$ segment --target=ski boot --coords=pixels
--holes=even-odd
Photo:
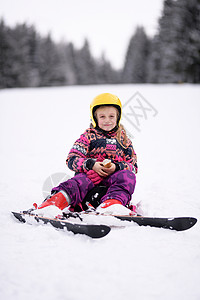
[[[71,200],[67,193],[65,191],[61,190],[61,191],[57,193],[50,197],[47,197],[43,203],[36,208],[38,209],[42,209],[49,206],[53,205],[58,207],[61,211],[62,210],[67,207],[68,207],[71,202]]]
[[[44,216],[54,218],[57,216],[58,216],[62,215],[65,210],[68,211],[68,206],[70,205],[71,201],[70,197],[68,195],[65,191],[61,190],[59,192],[47,197],[42,204],[38,206],[35,202],[33,205],[33,208],[28,211],[27,212],[31,214],[35,214],[39,216]]]
[[[122,204],[119,200],[113,199],[107,199],[97,207],[96,211],[100,213],[100,214],[117,215],[132,215],[132,211],[126,207],[122,205]]]

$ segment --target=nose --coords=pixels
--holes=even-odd
[[[110,121],[109,117],[106,117],[105,119],[105,123],[109,123]]]

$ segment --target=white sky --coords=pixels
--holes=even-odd
[[[73,42],[76,47],[81,47],[85,38],[88,38],[91,48],[91,52],[95,57],[99,57],[103,51],[112,64],[117,68],[122,66],[124,58],[130,38],[133,34],[137,25],[143,25],[148,35],[153,36],[157,29],[158,19],[161,15],[163,4],[163,0],[101,0],[97,1],[93,0],[6,0],[0,0],[0,19],[2,16],[7,25],[13,26],[17,23],[25,22],[30,25],[34,24],[38,32],[44,35],[50,32],[52,37],[56,41],[63,41]]]

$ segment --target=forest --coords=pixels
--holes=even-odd
[[[18,24],[11,28],[1,18],[0,22],[0,88],[31,87],[57,86],[76,85],[108,84],[129,83],[200,83],[200,0],[164,0],[163,9],[159,20],[157,33],[152,37],[147,36],[145,30],[142,26],[138,26],[129,41],[124,59],[124,63],[121,69],[116,70],[104,55],[97,59],[91,53],[89,40],[85,39],[83,46],[78,49],[74,46],[72,42],[66,43],[57,43],[53,41],[50,34],[46,36],[41,36],[37,31],[35,27],[25,24]]]

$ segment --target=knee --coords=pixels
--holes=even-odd
[[[119,172],[119,181],[122,186],[127,190],[128,190],[130,194],[133,194],[135,187],[136,181],[136,177],[134,173],[128,170],[122,170],[120,171]]]
[[[117,172],[115,172],[113,178],[114,176],[113,184],[114,182],[116,183],[124,186],[125,187],[127,186],[130,190],[134,190],[136,182],[136,177],[134,173],[128,170],[121,170]]]
[[[123,181],[135,183],[136,179],[136,177],[134,173],[129,170],[121,170],[117,172],[116,173],[118,178]]]

